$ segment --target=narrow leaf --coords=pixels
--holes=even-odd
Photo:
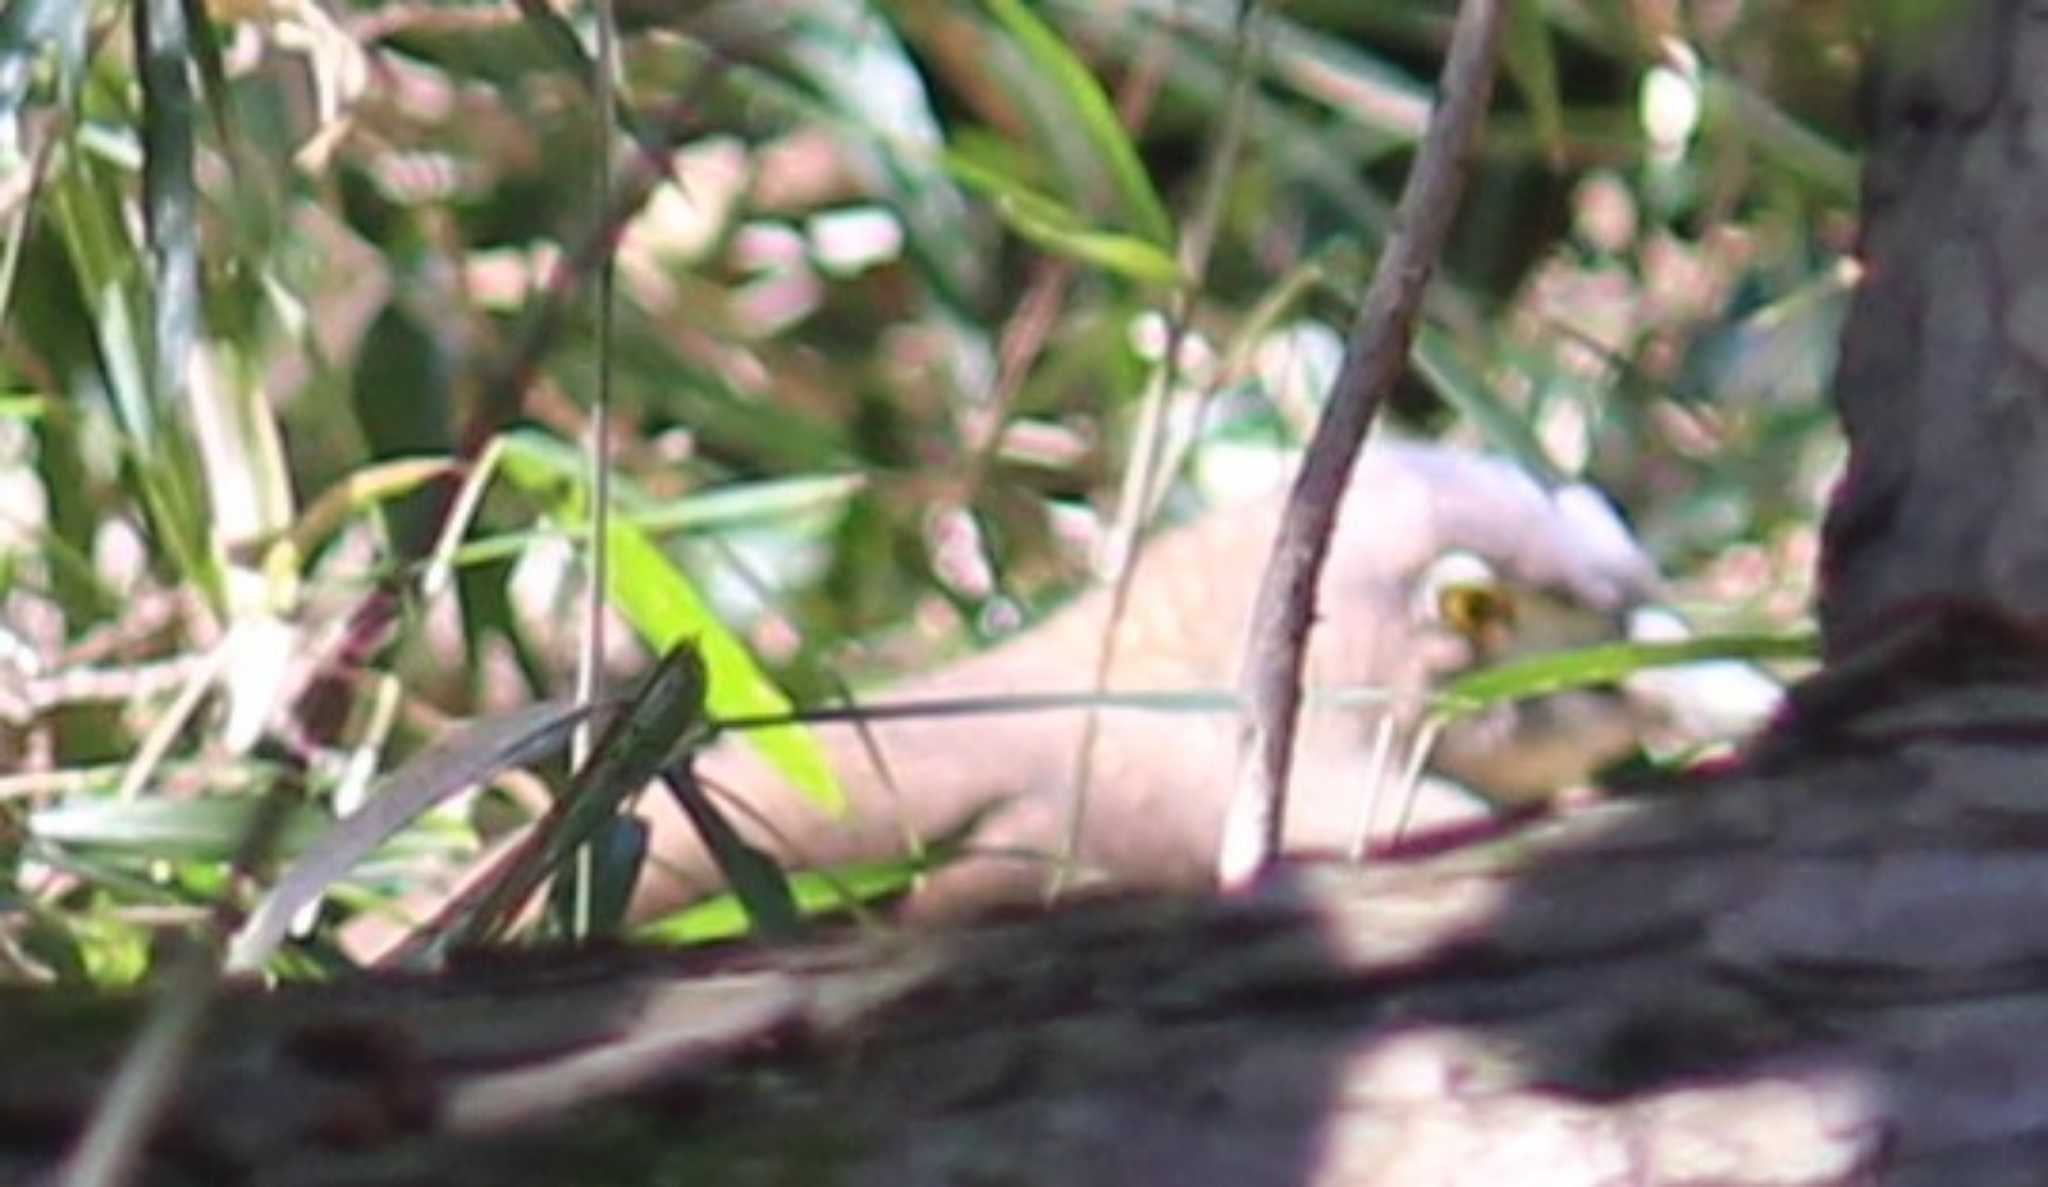
[[[587,911],[580,911],[575,901],[578,880],[560,877],[551,884],[550,911],[556,936],[577,938],[618,935],[623,925],[648,852],[650,831],[645,820],[633,814],[616,814],[600,822],[597,831],[586,843],[591,859]]]
[[[786,877],[770,856],[747,843],[708,797],[685,761],[665,772],[664,781],[712,855],[753,932],[770,939],[788,940],[799,932],[801,915]]]
[[[232,858],[259,809],[261,797],[212,797],[192,800],[95,798],[76,800],[30,814],[28,833],[41,842],[168,860],[223,861]],[[295,808],[286,820],[278,845],[285,850],[299,850],[318,835],[323,820],[318,812],[309,808]]]
[[[1125,128],[1092,71],[1071,52],[1064,40],[1018,0],[988,0],[989,9],[1043,78],[1055,86],[1109,174],[1116,189],[1126,226],[1155,248],[1170,249],[1174,241],[1173,224]]]
[[[1167,251],[1143,239],[1126,234],[1095,229],[1069,207],[957,152],[945,156],[946,169],[958,180],[987,196],[998,216],[1018,234],[1049,251],[1103,269],[1139,283],[1172,286],[1183,281],[1180,265]]]
[[[590,759],[529,838],[502,879],[444,935],[448,944],[483,939],[501,930],[547,876],[563,867],[577,848],[596,835],[628,796],[642,789],[680,746],[705,728],[706,668],[696,648],[685,641],[671,648],[657,668],[649,674],[632,703],[612,723],[593,748]]]
[[[693,585],[641,529],[617,516],[606,527],[610,558],[606,595],[651,647],[666,653],[686,639],[695,642],[708,672],[708,711],[716,719],[787,716],[792,704],[755,661],[743,643],[712,613]],[[523,434],[505,436],[504,473],[509,481],[551,502],[551,514],[568,526],[584,524],[581,468]],[[796,788],[827,811],[842,812],[845,798],[818,743],[802,727],[787,725],[749,732],[748,741]]]
[[[1812,659],[1817,653],[1817,640],[1811,632],[1799,633],[1707,636],[1675,642],[1616,643],[1535,655],[1487,668],[1452,681],[1434,698],[1439,707],[1452,714],[1474,711],[1499,702],[1529,698],[1572,689],[1614,683],[1645,669],[1715,660]]]

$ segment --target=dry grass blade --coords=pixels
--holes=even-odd
[[[507,768],[522,765],[563,747],[573,726],[590,711],[564,701],[549,701],[474,723],[421,754],[385,778],[359,811],[338,822],[281,877],[231,942],[227,964],[230,971],[253,971],[261,967],[284,937],[292,919],[365,856],[436,803]]]

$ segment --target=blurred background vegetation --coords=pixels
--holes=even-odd
[[[453,721],[568,691],[591,583],[587,449],[600,385],[610,388],[609,679],[623,680],[676,638],[704,637],[729,712],[824,700],[1017,631],[1078,587],[1132,505],[1119,486],[1156,435],[1175,464],[1161,520],[1282,480],[1330,376],[1426,113],[1454,8],[1448,0],[1300,0],[1241,15],[1222,0],[813,0],[807,3],[616,0],[618,120],[606,127],[591,4],[508,0],[11,0],[0,23],[0,979],[128,981],[148,971],[155,937],[197,919],[222,890],[261,791],[294,792],[276,844],[287,854]],[[1393,414],[1401,431],[1512,453],[1546,476],[1587,476],[1614,494],[1708,627],[1784,626],[1805,614],[1819,504],[1842,458],[1825,394],[1852,279],[1860,34],[1846,0],[1520,0],[1474,183]],[[392,895],[546,801],[538,782],[511,774],[437,809],[335,888],[323,925]],[[1231,120],[1243,121],[1213,230],[1194,220]],[[1190,330],[1168,372],[1166,314],[1184,305]],[[1180,262],[1191,235],[1211,244],[1201,277]]]

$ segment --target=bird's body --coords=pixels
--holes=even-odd
[[[1585,490],[1546,491],[1510,462],[1443,447],[1381,440],[1366,451],[1345,501],[1319,589],[1319,621],[1310,638],[1309,679],[1314,687],[1371,686],[1389,694],[1402,741],[1411,737],[1417,699],[1437,680],[1507,653],[1621,637],[1624,612],[1656,594],[1655,568],[1612,513]],[[729,739],[699,758],[705,781],[746,801],[732,817],[747,837],[791,868],[829,867],[899,858],[918,840],[964,836],[973,853],[942,870],[912,897],[911,908],[948,913],[1039,895],[1068,836],[1087,713],[1065,710],[876,721],[865,727],[889,772],[885,779],[855,727],[825,724],[816,729],[850,799],[844,817],[829,816],[792,791],[746,746]],[[1233,716],[1111,707],[1099,710],[1076,856],[1082,867],[1118,885],[1193,888],[1208,883],[1236,761]],[[1226,690],[1234,685],[1245,624],[1281,506],[1277,495],[1163,534],[1143,551],[1110,674],[1112,691]],[[1631,749],[1637,722],[1618,694],[1582,691],[1488,712],[1449,729],[1434,752],[1433,768],[1499,802],[1536,803]],[[1356,707],[1312,711],[1302,724],[1286,831],[1289,850],[1340,850],[1352,841],[1370,785],[1399,770],[1404,745],[1380,745],[1382,710]],[[896,686],[876,702],[1087,689],[1109,615],[1108,591],[1092,591],[1017,639]],[[635,911],[642,917],[723,889],[716,867],[672,804],[654,805],[654,862]],[[1473,558],[1499,581],[1509,620],[1484,631],[1460,628],[1439,615],[1429,576],[1448,555]],[[1459,810],[1454,797],[1429,805],[1430,811]],[[1539,619],[1558,629],[1527,639]]]

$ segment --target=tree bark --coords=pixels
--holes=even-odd
[[[2035,1177],[2048,1094],[2048,808],[2027,790],[2031,754],[1936,737],[1769,776],[1739,776],[1668,802],[1612,804],[1433,858],[1366,868],[1302,865],[1243,900],[1122,902],[919,938],[853,939],[776,952],[532,956],[443,976],[231,998],[187,1081],[145,1181],[242,1184],[667,1182],[892,1184],[1651,1184],[1994,1183]],[[127,1032],[127,1011],[29,995],[1,1003],[0,1178],[19,1183],[57,1154]]]
[[[1886,633],[1928,605],[1967,603],[2035,624],[2048,619],[2048,534],[2040,530],[2048,496],[2048,221],[2048,128],[2039,115],[2048,96],[2048,29],[2039,7],[2011,0],[1969,0],[1946,4],[1931,37],[1897,45],[1868,88],[1873,138],[1865,169],[1861,255],[1867,271],[1845,328],[1835,394],[1853,449],[1851,468],[1827,519],[1822,616],[1832,659]]]

